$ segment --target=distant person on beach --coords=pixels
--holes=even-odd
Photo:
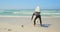
[[[31,21],[35,15],[36,17],[34,19],[34,27],[36,25],[36,21],[38,17],[40,21],[40,25],[42,26],[41,16],[40,13],[40,9],[38,5],[35,11],[32,16]]]

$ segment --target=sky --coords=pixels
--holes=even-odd
[[[60,0],[0,0],[0,9],[34,9],[38,6],[40,6],[41,9],[60,9]]]

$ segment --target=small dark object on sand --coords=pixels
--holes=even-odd
[[[24,27],[24,25],[21,25],[21,27]]]
[[[8,29],[8,31],[11,31],[11,29]]]

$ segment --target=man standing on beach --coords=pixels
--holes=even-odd
[[[36,25],[36,21],[38,17],[40,21],[40,25],[42,26],[41,16],[40,13],[40,9],[38,5],[35,11],[32,16],[31,21],[33,18],[33,16],[37,16],[34,18],[34,27]]]

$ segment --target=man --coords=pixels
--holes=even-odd
[[[35,11],[32,16],[31,21],[33,18],[33,16],[37,16],[34,18],[34,27],[36,25],[36,21],[38,17],[40,21],[40,25],[42,26],[41,16],[40,13],[40,9],[38,5]]]

